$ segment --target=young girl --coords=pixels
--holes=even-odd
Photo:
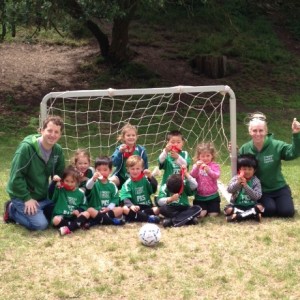
[[[262,192],[260,180],[254,175],[258,167],[258,163],[254,155],[248,154],[240,155],[237,160],[237,166],[238,174],[233,177],[229,183],[227,191],[232,194],[232,196],[229,204],[224,208],[224,212],[226,216],[226,220],[229,222],[240,221],[248,219],[256,219],[257,221],[261,221],[261,214],[264,210],[263,205],[258,203],[262,195]]]
[[[215,161],[216,155],[216,151],[212,142],[205,143],[203,142],[197,146],[195,155],[194,159],[195,163],[191,172],[190,175],[195,178],[198,184],[197,191],[193,204],[201,206],[202,210],[200,216],[201,217],[205,217],[206,215],[213,216],[217,216],[220,212],[220,204],[221,200],[218,192],[218,188],[217,181],[220,176],[220,167]]]
[[[89,153],[87,150],[83,149],[78,149],[75,153],[72,159],[71,158],[72,163],[78,172],[79,172],[80,176],[79,181],[80,179],[79,188],[83,193],[85,193],[86,189],[86,183],[88,179],[92,178],[94,171],[92,167],[90,167],[91,158]]]
[[[73,168],[75,167],[69,166],[65,170],[61,179],[58,175],[54,175],[52,185],[51,183],[49,194],[51,195],[53,191],[52,197],[51,197],[55,204],[53,214],[52,225],[59,229],[60,235],[64,235],[69,234],[77,229],[81,227],[84,228],[84,226],[88,221],[89,217],[89,213],[85,211],[87,207],[85,206],[84,201],[84,196],[82,192],[78,190],[79,179],[79,175],[78,171]]]
[[[87,191],[88,209],[91,219],[91,225],[123,225],[124,223],[122,217],[123,213],[123,209],[119,205],[119,199],[118,190],[115,184],[109,181],[108,178],[112,170],[112,162],[110,157],[105,156],[96,158],[95,163],[95,172],[92,178],[88,180],[86,185]]]
[[[148,167],[148,161],[147,154],[145,148],[141,146],[136,144],[138,136],[136,127],[128,123],[122,129],[118,139],[122,144],[116,148],[112,156],[113,166],[114,164],[115,168],[113,175],[110,179],[112,181],[117,185],[120,190],[123,184],[129,177],[126,167],[126,161],[130,156],[135,155],[141,156],[144,162],[145,169],[149,168]]]
[[[122,202],[124,202],[123,212],[126,217],[127,221],[158,223],[160,220],[158,216],[159,214],[159,208],[152,205],[151,195],[155,193],[157,189],[157,182],[148,169],[144,169],[144,161],[140,156],[134,155],[127,159],[126,165],[130,176],[124,184],[120,192],[120,198]]]

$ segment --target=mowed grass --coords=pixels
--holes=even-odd
[[[265,219],[259,224],[253,221],[237,224],[226,224],[223,215],[216,218],[206,218],[199,225],[176,228],[162,229],[162,241],[154,248],[145,247],[138,241],[138,232],[142,224],[127,224],[123,227],[106,226],[93,228],[88,231],[78,231],[69,236],[60,237],[57,231],[51,228],[43,232],[31,232],[17,225],[0,223],[0,299],[220,299],[299,299],[300,295],[300,219],[298,211],[294,219]],[[5,188],[8,178],[10,164],[15,148],[16,136],[1,135],[0,202],[1,206],[7,198]],[[287,180],[292,188],[296,209],[300,210],[299,159],[292,162],[285,162],[283,168]],[[289,125],[279,131],[289,142],[290,138]],[[282,124],[281,120],[272,120],[272,124],[275,128],[276,123]],[[242,125],[238,132],[246,133],[246,128]],[[245,133],[243,140],[248,140]],[[226,204],[223,199],[222,208]]]

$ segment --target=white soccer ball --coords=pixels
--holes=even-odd
[[[154,246],[158,244],[161,238],[161,233],[160,229],[157,225],[153,224],[144,224],[139,231],[139,238],[142,244],[146,246]]]

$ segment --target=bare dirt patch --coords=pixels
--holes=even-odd
[[[0,98],[1,102],[4,103],[7,97],[12,97],[16,100],[24,103],[40,101],[44,95],[52,91],[82,88],[83,89],[88,87],[88,83],[78,71],[78,66],[86,60],[90,56],[96,54],[97,48],[90,46],[86,46],[74,48],[64,46],[32,45],[21,43],[2,43],[0,47],[1,58],[0,63],[0,89],[1,93]]]

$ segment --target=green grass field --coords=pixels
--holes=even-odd
[[[127,224],[123,227],[114,227],[110,226],[94,228],[88,231],[78,231],[70,236],[60,237],[57,231],[51,228],[43,232],[31,232],[17,225],[0,223],[0,299],[178,299],[298,299],[300,295],[299,289],[300,269],[300,220],[298,211],[294,219],[265,219],[259,224],[253,221],[246,222],[242,224],[227,224],[222,215],[216,218],[206,218],[199,225],[177,228],[162,229],[162,240],[156,248],[149,248],[140,244],[137,234],[142,224]],[[1,134],[0,202],[1,206],[7,198],[5,187],[8,177],[11,159],[17,144],[23,135],[28,134],[27,130],[21,130],[15,137],[5,132]],[[299,211],[300,198],[299,176],[299,160],[283,164],[283,171],[292,189],[296,208]],[[288,124],[279,131],[286,141],[290,141],[290,132]],[[240,143],[247,140],[246,129],[239,121],[241,136]],[[283,120],[272,120],[272,126],[279,128]],[[223,199],[222,207],[226,204]]]
[[[56,230],[50,228],[42,232],[31,232],[17,225],[5,224],[0,220],[0,300],[17,299],[41,300],[78,299],[82,300],[103,299],[149,300],[158,299],[176,300],[183,299],[235,299],[274,299],[293,300],[300,299],[300,175],[300,159],[283,163],[283,172],[292,190],[297,213],[293,219],[263,219],[261,224],[251,221],[240,224],[227,224],[222,215],[215,218],[205,218],[199,225],[177,228],[162,229],[162,241],[154,248],[145,247],[138,241],[138,232],[142,224],[127,224],[123,227],[100,227],[85,231],[78,231],[71,235],[61,238]],[[243,121],[247,112],[259,110],[267,114],[270,132],[274,132],[276,138],[291,142],[291,124],[293,117],[299,117],[299,89],[300,62],[297,54],[289,52],[284,42],[278,40],[269,18],[273,13],[265,15],[256,10],[254,15],[248,14],[250,1],[221,1],[230,7],[227,11],[213,1],[202,1],[210,4],[203,8],[199,0],[200,11],[192,13],[193,17],[187,18],[185,10],[154,13],[147,10],[139,13],[130,31],[131,45],[149,45],[154,48],[161,47],[165,50],[160,60],[184,58],[188,62],[195,55],[226,55],[230,58],[229,67],[233,69],[228,77],[216,80],[220,84],[228,84],[236,94],[238,102],[238,146],[250,139]],[[20,103],[9,94],[4,96],[0,106],[5,113],[0,114],[0,211],[2,215],[4,202],[8,199],[5,189],[9,174],[11,160],[17,146],[24,136],[35,132],[38,124],[38,112],[25,101]],[[170,86],[169,82],[144,66],[131,61],[121,69],[108,72],[103,59],[98,57],[93,61],[82,64],[81,71],[93,73],[90,88],[130,86],[135,87]],[[297,13],[286,21],[299,37],[299,18]],[[74,41],[55,39],[46,36],[47,43],[75,45]],[[222,207],[227,203],[223,198]],[[80,41],[76,45],[86,44]],[[235,64],[241,67],[235,70]]]

